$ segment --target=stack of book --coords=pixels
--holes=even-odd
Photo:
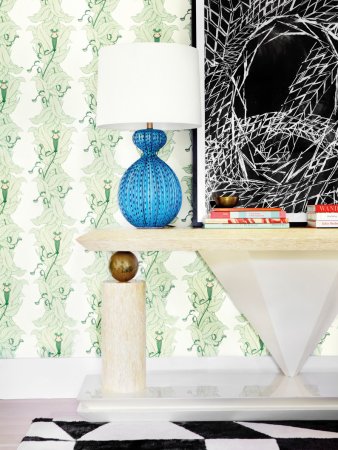
[[[226,229],[249,228],[288,228],[289,226],[285,211],[280,208],[243,208],[237,207],[233,208],[213,208],[204,220],[204,228],[214,229],[218,229],[222,228]]]
[[[318,228],[333,228],[338,227],[338,204],[319,204],[315,205],[307,205],[307,220],[308,226]]]

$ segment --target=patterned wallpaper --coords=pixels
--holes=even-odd
[[[123,171],[138,158],[138,152],[131,140],[131,134],[95,129],[97,64],[98,52],[102,46],[124,42],[143,41],[191,43],[191,0],[0,0],[0,250],[0,286],[3,292],[0,302],[0,357],[5,358],[28,356],[57,357],[100,355],[100,331],[101,281],[108,277],[106,254],[85,252],[74,239],[91,228],[128,226],[117,207],[117,187]],[[265,346],[246,320],[236,309],[209,269],[196,254],[185,252],[146,252],[138,255],[141,263],[141,275],[147,279],[147,354],[151,357],[175,355],[209,356],[218,355],[266,355]],[[189,132],[168,132],[168,142],[159,155],[174,168],[181,182],[184,195],[183,205],[175,225],[185,227],[191,224],[191,141]],[[315,353],[338,354],[338,321],[330,327]]]

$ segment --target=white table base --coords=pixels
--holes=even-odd
[[[292,378],[277,373],[251,373],[220,371],[171,371],[148,372],[148,386],[143,393],[102,395],[99,376],[87,376],[80,394],[78,412],[84,419],[91,421],[140,421],[145,420],[162,421],[249,420],[319,420],[338,419],[338,396],[337,373],[305,373]]]

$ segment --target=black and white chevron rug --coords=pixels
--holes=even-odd
[[[338,450],[338,421],[300,421],[262,422],[135,422],[96,423],[81,421],[67,421],[48,419],[34,419],[27,434],[17,450],[189,450],[334,450]]]

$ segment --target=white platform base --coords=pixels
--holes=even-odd
[[[87,421],[113,421],[136,420],[169,421],[230,420],[319,420],[338,419],[338,396],[337,373],[305,373],[292,378],[277,373],[253,373],[247,374],[214,370],[212,371],[156,371],[148,373],[148,386],[145,391],[137,394],[115,394],[108,396],[102,396],[99,376],[87,376],[79,396],[78,413]]]

